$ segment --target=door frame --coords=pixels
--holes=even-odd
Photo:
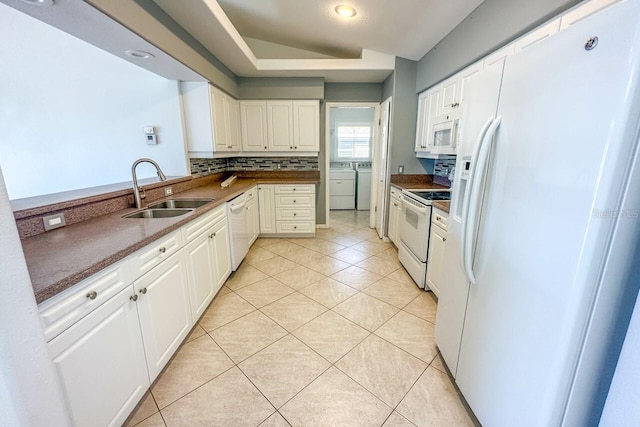
[[[375,155],[379,150],[379,130],[380,110],[380,103],[374,102],[325,102],[325,167],[326,175],[325,192],[325,202],[326,208],[325,219],[326,217],[325,225],[328,229],[330,226],[330,173],[331,152],[330,117],[332,107],[367,107],[374,108],[373,145],[372,168],[372,174],[375,169],[377,160]],[[374,180],[373,178],[371,187],[372,195],[375,188]],[[376,201],[371,197],[370,210]]]

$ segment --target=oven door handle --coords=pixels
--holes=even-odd
[[[401,198],[403,206],[417,213],[424,214],[428,212],[428,208],[427,207],[423,207],[423,208],[417,206],[413,203],[411,199],[409,199],[405,196],[401,196],[403,197]]]

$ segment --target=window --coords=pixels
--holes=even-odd
[[[345,160],[367,160],[371,159],[371,142],[372,128],[370,124],[345,124],[337,126],[337,154],[336,159]]]

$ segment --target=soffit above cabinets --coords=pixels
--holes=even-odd
[[[359,0],[347,2],[357,10],[355,17],[349,19],[338,16],[333,9],[344,2],[335,1],[265,0],[191,0],[185,3],[172,0],[152,0],[237,75],[249,77],[324,77],[327,81],[360,82],[381,82],[394,70],[396,56],[418,60],[443,38],[480,4],[483,0],[450,0],[446,2],[431,0],[404,0],[400,3],[386,0]]]
[[[61,30],[97,47],[161,76],[171,80],[205,81],[203,77],[133,32],[84,1],[66,0],[56,0],[51,7],[35,6],[19,0],[0,0],[0,2]],[[125,54],[127,50],[145,51],[153,55],[152,59],[135,58]]]

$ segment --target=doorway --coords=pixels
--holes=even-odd
[[[326,167],[328,178],[326,189],[326,225],[331,228],[334,221],[334,228],[348,224],[359,227],[373,227],[375,223],[375,203],[376,195],[375,174],[377,164],[376,154],[378,141],[380,105],[376,103],[327,103],[326,136]]]

